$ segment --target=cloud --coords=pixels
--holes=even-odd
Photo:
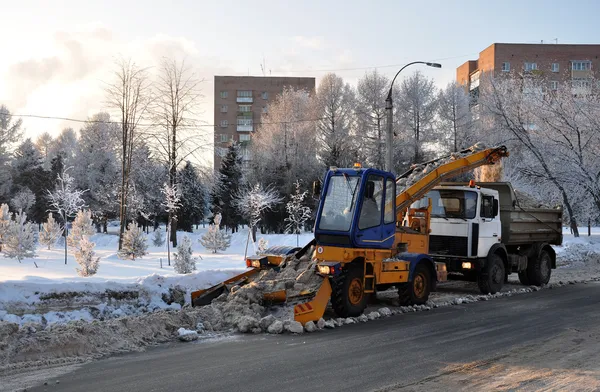
[[[302,47],[311,49],[316,50],[324,50],[326,47],[326,43],[324,37],[318,36],[295,36],[294,41]]]

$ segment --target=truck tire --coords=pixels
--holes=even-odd
[[[363,271],[361,267],[357,266],[349,266],[348,268],[344,268],[338,276],[332,279],[332,286],[331,303],[334,310],[337,315],[344,318],[349,317],[356,317],[361,315],[366,307],[368,300],[368,296],[364,291],[364,286]]]
[[[496,254],[492,254],[489,259],[483,271],[480,272],[477,282],[481,293],[486,294],[494,294],[499,291],[500,291],[504,283],[506,273],[504,263],[501,257]]]
[[[522,285],[526,285],[526,286],[530,285],[529,277],[528,272],[527,270],[523,270],[518,273],[519,280]]]
[[[415,268],[411,282],[400,284],[398,288],[400,306],[419,305],[426,304],[432,289],[432,280],[429,269],[424,264],[420,263]]]
[[[528,264],[527,271],[529,281],[531,285],[540,286],[546,285],[549,282],[551,274],[551,268],[552,262],[550,254],[545,250],[541,250],[538,257]]]

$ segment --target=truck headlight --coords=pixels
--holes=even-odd
[[[330,271],[330,267],[327,265],[321,265],[319,266],[318,267],[318,272],[321,274],[325,275],[329,275]]]
[[[462,269],[472,269],[472,263],[470,262],[463,262],[462,265]]]

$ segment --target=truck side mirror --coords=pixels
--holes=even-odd
[[[313,182],[313,196],[316,197],[320,196],[321,192],[321,182],[317,180]]]
[[[499,210],[499,202],[498,200],[494,198],[493,201],[493,215],[494,217],[498,216]]]

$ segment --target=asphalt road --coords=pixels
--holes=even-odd
[[[29,390],[36,391],[174,391],[360,391],[400,389],[437,374],[447,366],[492,358],[521,345],[527,345],[549,339],[575,327],[600,325],[600,284],[581,284],[477,303],[438,309],[428,312],[405,314],[363,324],[349,325],[342,328],[298,336],[240,336],[215,342],[180,343],[156,348],[144,353],[127,355],[91,363],[60,377],[60,385],[50,378],[47,385]]]

